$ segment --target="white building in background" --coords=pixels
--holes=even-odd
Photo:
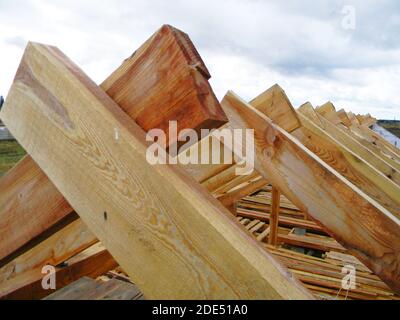
[[[9,140],[14,139],[14,138],[9,131],[5,126],[0,126],[0,140]]]
[[[390,132],[384,128],[376,124],[375,123],[372,127],[372,130],[376,132],[382,136],[392,144],[396,146],[398,148],[400,148],[400,138]]]

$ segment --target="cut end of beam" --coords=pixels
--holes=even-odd
[[[335,124],[335,125],[341,123],[341,119],[337,116],[335,107],[332,102],[329,101],[324,104],[316,108],[315,111],[322,116],[327,119],[331,122]]]
[[[250,101],[250,104],[261,112],[266,115],[275,122],[286,131],[291,132],[300,127],[301,126],[300,121],[295,110],[289,100],[284,90],[277,84],[276,84],[258,96],[254,99]]]
[[[321,120],[320,119],[318,114],[316,113],[314,108],[310,102],[307,102],[303,104],[297,109],[297,112],[301,113],[303,115],[314,122],[315,124],[324,129],[325,127]],[[300,120],[301,122],[301,117]]]

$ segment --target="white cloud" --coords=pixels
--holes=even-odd
[[[0,1],[0,93],[7,93],[27,41],[31,40],[58,46],[90,76],[99,83],[156,30],[164,23],[169,23],[187,32],[199,50],[212,74],[211,84],[220,99],[228,89],[232,89],[248,100],[277,82],[282,85],[295,107],[308,100],[316,106],[330,100],[338,107],[362,113],[370,113],[379,118],[400,118],[400,99],[397,93],[400,82],[400,37],[398,33],[400,25],[400,6],[395,0],[378,2],[353,0],[352,4],[356,10],[356,27],[354,31],[343,30],[341,26],[343,1],[267,1],[212,1],[208,0],[196,1],[132,1],[58,0]]]

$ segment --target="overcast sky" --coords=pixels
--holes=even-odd
[[[400,4],[399,0],[375,1],[310,1],[291,0],[281,1],[226,1],[208,0],[194,1],[152,0],[148,1],[54,0],[50,1],[30,0],[0,0],[0,94],[6,96],[26,44],[29,40],[58,46],[68,56],[75,62],[97,83],[101,82],[163,24],[168,23],[188,33],[203,58],[212,76],[211,83],[219,100],[230,88],[248,101],[277,82],[282,86],[296,108],[307,100],[316,106],[330,100],[336,107],[364,114],[368,112],[380,119],[400,119]]]

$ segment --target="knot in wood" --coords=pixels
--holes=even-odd
[[[277,133],[275,129],[271,126],[267,128],[265,132],[265,139],[267,144],[269,145],[273,145],[277,137]]]

